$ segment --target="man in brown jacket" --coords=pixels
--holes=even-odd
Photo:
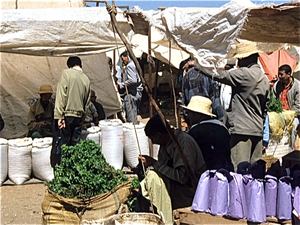
[[[39,90],[38,94],[40,94],[40,98],[31,105],[30,108],[28,115],[28,122],[27,124],[28,128],[28,132],[27,136],[30,137],[34,138],[51,137],[52,135],[52,124],[54,113],[54,105],[50,100],[53,93],[52,87],[49,85],[42,85]]]

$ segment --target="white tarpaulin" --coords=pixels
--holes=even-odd
[[[188,11],[177,8],[168,8],[162,12],[146,11],[147,12],[140,11],[150,24],[160,30],[173,40],[180,47],[195,57],[203,67],[215,69],[211,67],[216,64],[227,56],[229,47],[230,47],[238,36],[247,18],[247,13],[251,8],[256,6],[248,0],[244,0],[242,1],[232,1],[220,8],[208,11]]]
[[[27,132],[27,117],[32,99],[39,98],[38,92],[41,85],[46,84],[50,84],[56,93],[56,86],[62,70],[67,68],[66,62],[68,57],[27,56],[27,55],[5,53],[1,53],[1,86],[0,84],[1,92],[0,98],[1,108],[1,114],[5,122],[5,126],[1,133],[1,137],[9,139],[22,136]],[[105,110],[107,116],[120,111],[121,104],[108,67],[106,56],[103,52],[101,54],[86,56],[81,56],[82,63],[84,73],[88,76],[91,82],[91,87],[96,93],[98,102],[102,104]],[[52,97],[55,99],[55,92]]]
[[[117,33],[113,33],[110,16],[105,7],[80,7],[78,8],[61,8],[29,9],[7,10],[1,10],[0,37],[1,52],[20,53],[35,55],[62,56],[78,54],[93,54],[110,50],[116,48],[116,45],[122,46],[123,44]],[[124,17],[120,8],[116,16],[121,31],[126,37],[130,36],[131,28]]]

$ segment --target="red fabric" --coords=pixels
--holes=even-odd
[[[290,89],[291,86],[288,86],[290,87],[284,89],[282,93],[280,98],[281,104],[283,109],[288,110],[290,110],[290,106],[289,106],[287,97],[287,93]]]
[[[293,72],[297,65],[297,61],[296,57],[291,56],[286,50],[279,50],[281,51],[276,51],[271,54],[263,53],[259,53],[259,60],[261,64],[262,65],[266,75],[267,75],[270,81],[271,81],[277,76],[278,78],[278,68],[282,65],[287,64],[291,66]],[[278,62],[279,60],[279,64]]]

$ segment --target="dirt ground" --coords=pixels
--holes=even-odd
[[[44,183],[37,179],[32,179],[21,185],[17,185],[13,184],[10,180],[5,181],[3,185],[0,188],[1,210],[1,225],[12,224],[42,224],[42,212],[41,205],[44,199],[45,191],[47,187]],[[176,126],[176,123],[174,119],[174,110],[172,110],[172,106],[167,106],[167,110],[162,109],[164,116],[165,114],[166,119],[170,121],[170,125]],[[149,119],[148,115],[143,115],[140,119],[141,122],[146,124]]]
[[[4,183],[1,187],[0,191],[1,197],[1,225],[10,224],[42,224],[42,212],[41,205],[43,201],[46,188],[45,184],[37,180],[33,179],[22,185],[16,185],[12,184],[9,180]]]

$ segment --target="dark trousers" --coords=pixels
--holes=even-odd
[[[80,141],[82,124],[83,124],[82,118],[72,117],[65,117],[65,121],[66,125],[65,132],[67,144],[69,146],[73,146],[77,144]]]
[[[61,145],[65,144],[68,146],[73,146],[77,144],[80,140],[81,134],[81,128],[83,123],[82,118],[72,117],[65,117],[65,120],[66,128],[62,129],[58,129],[58,120],[55,120],[53,126],[53,139],[51,155],[51,166],[54,168],[56,164],[60,164],[61,160],[61,156],[63,153],[61,149]]]

